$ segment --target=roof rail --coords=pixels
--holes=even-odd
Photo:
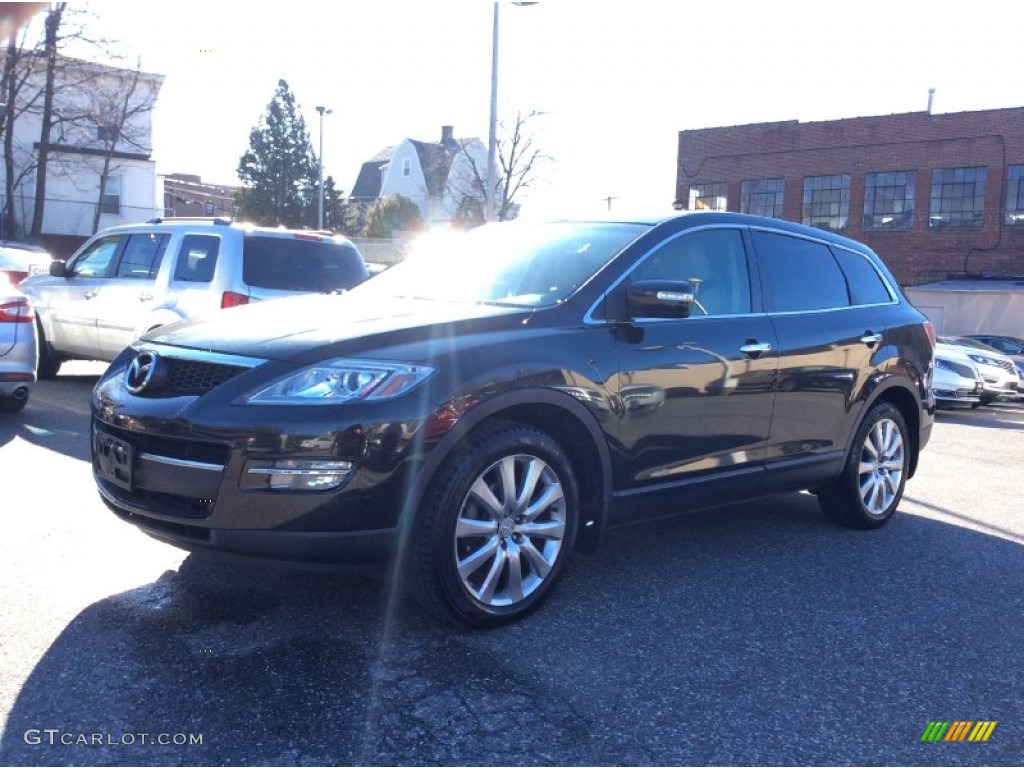
[[[229,217],[204,217],[196,216],[192,217],[186,216],[184,217],[158,217],[147,221],[146,224],[176,223],[174,222],[209,222],[215,225],[226,226],[231,225],[234,221]]]

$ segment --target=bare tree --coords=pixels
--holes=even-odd
[[[3,105],[0,114],[0,134],[3,138],[5,181],[5,190],[2,217],[2,232],[5,239],[16,235],[17,223],[15,212],[15,189],[26,171],[23,167],[19,176],[16,165],[14,141],[14,124],[20,112],[18,102],[25,83],[31,72],[31,65],[35,58],[31,51],[26,51],[25,46],[26,33],[22,32],[20,39],[16,33],[12,33],[8,39],[4,59],[2,78],[2,91]]]
[[[486,160],[479,162],[463,143],[469,169],[467,178],[453,180],[452,189],[459,201],[459,209],[472,218],[477,217],[483,201],[490,198],[497,201],[495,217],[499,222],[515,218],[519,205],[517,201],[522,192],[530,187],[538,180],[544,164],[553,159],[538,147],[532,122],[543,113],[532,111],[527,114],[518,111],[510,129],[503,121],[498,123],[497,157],[500,171],[492,197],[483,193],[486,185]]]
[[[45,200],[53,102],[56,78],[58,33],[63,13],[67,5],[66,3],[52,3],[46,18],[45,25],[44,51],[46,66],[42,119],[36,174],[35,204],[31,229],[31,236],[36,240],[41,235]]]
[[[82,114],[67,118],[91,134],[99,145],[100,169],[99,192],[92,225],[93,233],[98,230],[108,183],[113,172],[120,167],[115,161],[126,150],[148,152],[150,148],[143,143],[150,134],[138,120],[152,111],[156,102],[156,91],[142,80],[141,61],[132,71],[116,70],[95,80],[91,96]]]
[[[73,94],[91,92],[93,81],[103,69],[83,68],[80,61],[63,55],[62,51],[72,46],[82,51],[93,49],[104,59],[116,58],[110,40],[90,34],[88,28],[95,15],[87,9],[69,8],[67,3],[45,3],[6,4],[0,15],[0,28],[7,43],[0,51],[3,63],[0,85],[0,134],[3,146],[4,192],[1,218],[4,237],[29,235],[37,238],[41,232],[45,207],[47,182],[52,176],[53,151],[62,134],[61,126],[65,119],[56,106],[61,91]],[[26,201],[21,187],[34,177],[34,188],[32,221],[25,233],[19,221],[19,201],[24,209]],[[26,115],[39,120],[39,141],[18,142],[15,126]],[[37,26],[28,23],[36,13],[44,13],[42,36]],[[10,20],[5,13],[12,5],[16,7]]]

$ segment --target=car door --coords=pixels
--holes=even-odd
[[[714,227],[675,234],[651,251],[628,276],[618,290],[628,290],[629,285],[648,280],[687,280],[695,287],[695,301],[689,317],[672,319],[632,317],[618,331],[619,368],[617,390],[621,420],[619,436],[621,445],[617,483],[637,499],[648,491],[689,485],[688,497],[695,505],[745,496],[758,486],[771,420],[777,363],[773,327],[759,307],[759,293],[752,281],[745,230],[734,227]],[[620,299],[610,311],[621,314],[624,301]]]
[[[156,307],[162,306],[165,292],[158,283],[157,279],[163,256],[170,238],[168,233],[143,233],[129,234],[110,276],[103,282],[99,294],[94,301],[97,353],[102,359],[112,359],[136,338],[136,332]]]
[[[751,232],[764,294],[764,302],[778,339],[779,375],[767,464],[781,475],[791,468],[812,477],[817,472],[830,477],[842,459],[870,379],[878,374],[886,358],[885,329],[879,305],[894,301],[877,272],[865,256],[842,249],[835,251],[828,243],[786,232],[755,229]],[[854,283],[873,294],[857,299],[851,295]],[[839,261],[848,262],[849,280]]]
[[[64,278],[48,287],[49,341],[58,352],[85,357],[93,357],[97,354],[96,309],[97,299],[110,274],[126,238],[122,234],[100,238],[92,243],[68,262]]]

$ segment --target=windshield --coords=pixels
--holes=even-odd
[[[488,225],[463,233],[434,234],[420,239],[402,262],[367,282],[360,290],[378,292],[396,296],[463,302],[539,307],[554,305],[565,300],[628,244],[649,228],[645,225],[614,223],[560,223],[539,224],[505,223]]]

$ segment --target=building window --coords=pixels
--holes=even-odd
[[[916,177],[916,171],[895,171],[866,174],[863,225],[864,231],[891,231],[908,230],[912,228],[914,209]]]
[[[803,224],[833,231],[845,230],[848,222],[851,176],[846,173],[828,176],[806,177],[804,183],[802,218]]]
[[[121,201],[121,181],[120,177],[114,176],[110,176],[106,180],[103,190],[100,206],[100,213],[105,214],[120,214],[121,210],[120,199]]]
[[[689,197],[687,210],[727,211],[727,184],[723,182],[699,183],[689,186]]]
[[[1013,165],[1008,167],[1005,220],[1006,225],[1017,226],[1024,226],[1024,165]]]
[[[934,169],[932,175],[929,226],[934,228],[951,227],[978,227],[982,226],[987,170],[984,166],[965,168]]]
[[[97,127],[97,139],[102,142],[112,143],[117,141],[119,132],[115,126],[99,124]]]
[[[403,159],[402,169],[402,173],[403,177],[409,177],[411,174],[411,159]]]
[[[781,218],[783,210],[783,199],[784,179],[761,179],[743,181],[741,188],[741,212],[746,213],[776,218]]]

